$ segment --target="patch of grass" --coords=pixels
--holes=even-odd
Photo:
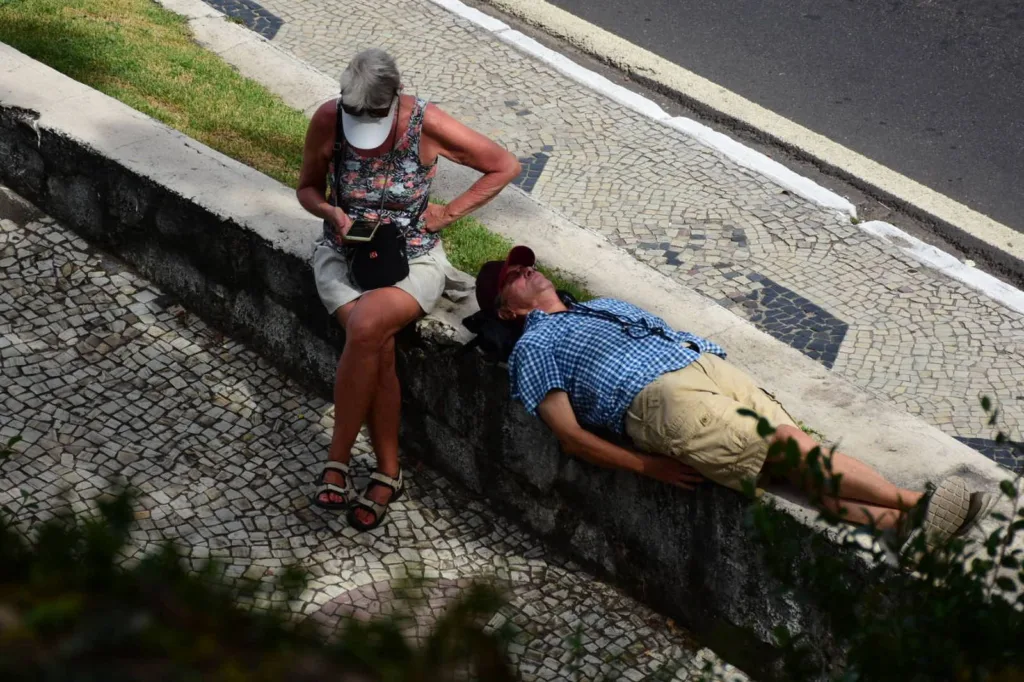
[[[819,441],[819,443],[823,443],[828,439],[821,432],[809,426],[801,420],[797,420],[797,425],[803,432]]]
[[[468,216],[455,222],[442,232],[443,243],[451,263],[458,269],[475,274],[487,261],[503,259],[513,245],[507,238],[489,231],[475,218]],[[577,281],[562,271],[541,265],[537,268],[553,282],[558,289],[566,290],[580,301],[592,300],[593,296]]]
[[[259,84],[240,76],[232,67],[194,42],[185,19],[160,7],[149,0],[10,0],[0,4],[0,40],[77,80],[99,90],[156,119],[288,185],[296,185],[307,121],[301,112],[291,108]]]
[[[65,74],[120,101],[289,186],[296,187],[308,119],[263,86],[238,74],[230,65],[194,42],[186,20],[148,0],[0,0],[0,40]],[[474,275],[485,261],[503,257],[510,244],[472,218],[465,218],[444,232],[444,242],[452,264]],[[544,270],[560,288],[567,289],[582,300],[590,297],[581,286],[560,273]],[[236,17],[227,17],[228,21],[242,22]]]

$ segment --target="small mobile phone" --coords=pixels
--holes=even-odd
[[[364,242],[368,242],[372,240],[381,222],[379,221],[356,220],[344,237],[345,241]]]

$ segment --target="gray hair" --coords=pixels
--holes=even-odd
[[[400,74],[394,59],[384,50],[377,48],[370,48],[359,53],[352,59],[341,75],[340,80],[340,88],[343,104],[354,109],[382,108],[390,105],[394,96],[400,87]]]

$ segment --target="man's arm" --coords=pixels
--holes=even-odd
[[[619,469],[642,474],[687,490],[691,490],[704,479],[692,468],[672,458],[641,453],[618,446],[586,430],[578,423],[567,394],[563,391],[551,391],[538,406],[538,414],[555,434],[565,452],[601,467]]]

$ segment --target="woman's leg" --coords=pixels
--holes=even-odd
[[[909,510],[919,502],[923,493],[900,488],[888,481],[878,472],[866,464],[836,451],[832,456],[832,475],[841,475],[837,498],[831,497],[824,501],[834,511],[846,509],[845,518],[855,523],[868,523],[867,515],[861,510],[867,509],[882,529],[895,526],[901,512]],[[801,453],[800,472],[792,473],[804,473],[807,469],[807,455],[815,448],[820,448],[824,457],[828,455],[827,449],[797,427],[786,424],[777,427],[769,443],[785,443],[790,440],[795,441]],[[776,465],[784,460],[780,457],[767,464]],[[797,480],[804,481],[804,476],[798,476]]]
[[[330,460],[346,463],[351,459],[351,451],[363,422],[370,421],[371,432],[376,432],[374,447],[378,447],[378,439],[389,465],[395,467],[394,471],[383,471],[390,475],[397,474],[397,434],[400,397],[394,366],[394,334],[423,313],[412,295],[395,288],[385,288],[366,293],[358,300],[339,309],[336,316],[346,331],[345,345],[337,366],[334,390],[335,414],[333,434],[328,456]],[[325,481],[343,486],[341,473],[328,472]],[[332,493],[325,493],[322,499],[326,501],[341,501]],[[389,429],[395,432],[391,435],[384,435]],[[381,416],[370,416],[379,411]]]
[[[397,478],[400,470],[398,451],[398,435],[400,423],[401,392],[396,370],[394,338],[392,336],[381,350],[378,382],[376,395],[367,420],[369,432],[377,462],[377,470],[392,478]],[[390,500],[393,491],[385,486],[371,484],[366,492],[367,497],[378,504],[387,504]],[[361,508],[354,511],[360,522],[369,525],[375,521],[374,514],[367,510]]]

